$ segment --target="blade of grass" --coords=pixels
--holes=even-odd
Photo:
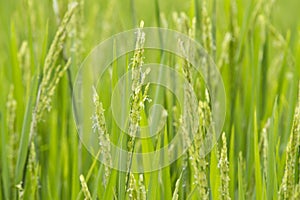
[[[244,172],[243,165],[243,159],[241,151],[239,154],[238,163],[238,194],[239,200],[244,200],[245,198],[244,183],[245,185],[244,181],[243,172]]]
[[[9,164],[7,154],[8,156],[7,148],[7,144],[9,144],[7,137],[7,133],[6,116],[3,106],[0,107],[1,115],[0,114],[1,127],[1,151],[1,180],[0,180],[3,184],[3,187],[4,199],[10,199],[10,186],[11,184],[9,174],[10,176],[9,169]],[[1,105],[6,105],[6,103],[4,101],[5,98],[1,99]],[[1,189],[2,191],[2,186]]]
[[[258,135],[257,120],[256,111],[254,111],[254,151],[255,169],[255,181],[256,195],[256,199],[262,199],[262,194],[263,196],[262,189],[262,181],[260,156],[258,141]]]
[[[19,184],[22,179],[23,179],[24,167],[25,164],[28,151],[29,142],[30,124],[32,116],[33,109],[34,107],[35,101],[38,85],[37,77],[35,76],[34,76],[31,83],[31,87],[29,99],[27,104],[25,113],[22,127],[20,144],[17,159],[16,170],[15,175],[16,173],[15,180],[15,184]]]
[[[267,180],[267,198],[270,199],[274,199],[274,200],[278,199],[278,195],[277,190],[278,187],[276,169],[276,162],[275,157],[276,149],[277,129],[274,127],[278,127],[277,110],[277,102],[278,104],[277,97],[275,98],[272,115],[270,123],[270,132],[268,135],[268,153],[267,172],[267,176],[266,174]]]
[[[230,186],[230,195],[232,199],[236,199],[234,198],[235,196],[235,165],[236,167],[235,160],[235,131],[233,126],[232,129],[230,137],[230,144],[229,161],[229,168]]]

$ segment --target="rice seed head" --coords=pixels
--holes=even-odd
[[[135,50],[134,55],[132,59],[132,69],[138,68],[139,67],[143,65],[144,61],[143,62],[144,58],[143,56],[144,50],[145,36],[145,32],[143,32],[144,23],[142,20],[140,23],[140,27],[138,28],[136,33],[137,37],[136,43],[135,46]]]
[[[132,74],[132,89],[130,103],[129,124],[128,131],[130,136],[127,142],[127,151],[132,152],[134,148],[135,142],[135,136],[139,129],[141,117],[141,112],[144,108],[144,101],[149,100],[147,95],[149,87],[148,83],[142,92],[142,87],[144,83],[144,79],[149,72],[148,68],[144,73],[142,70],[142,66],[144,63],[144,58],[143,56],[144,52],[145,34],[142,30],[144,26],[144,21],[140,21],[140,26],[137,30],[136,34],[137,34],[136,46],[135,49],[131,64]],[[129,197],[129,199],[136,199],[139,195],[139,188],[137,188],[137,182],[134,176],[130,171],[131,156],[128,156],[127,164],[128,168],[128,175],[126,178],[126,182],[129,184],[125,186]]]
[[[60,25],[52,43],[50,47],[50,49],[46,57],[44,65],[43,74],[46,75],[43,79],[45,84],[49,81],[51,74],[53,71],[59,55],[61,53],[67,34],[67,27],[75,11],[78,4],[78,3],[75,2],[70,4],[68,10],[64,16],[64,17]]]
[[[175,23],[176,29],[180,32],[187,34],[186,29],[186,28],[188,25],[187,20],[188,22],[187,17],[185,13],[180,13],[180,14],[176,12],[173,12],[173,15],[172,15],[174,23]]]
[[[95,112],[92,118],[93,122],[93,130],[98,133],[99,142],[100,148],[100,152],[102,152],[103,158],[105,161],[105,163],[109,163],[110,167],[112,164],[111,152],[110,145],[110,140],[109,135],[107,131],[105,119],[103,106],[99,99],[99,97],[95,88],[93,88],[93,100],[95,107]],[[105,165],[105,174],[103,178],[103,184],[106,185],[108,179],[110,174],[110,170],[109,166]]]
[[[177,14],[174,15],[174,19],[177,26],[178,31],[188,35],[191,39],[194,39],[195,38],[196,26],[196,18],[192,18],[191,21],[188,16],[184,13],[180,13],[180,14],[179,18]],[[187,60],[184,60],[182,69],[185,77],[188,81],[190,83],[192,83],[192,71],[191,73],[192,68],[190,64]],[[193,52],[191,51],[190,50],[190,44],[184,44],[184,43],[179,37],[178,44],[179,48],[183,55],[188,56],[186,55]]]
[[[68,48],[64,48],[66,49],[70,49],[70,53],[73,53],[75,58],[76,64],[77,65],[79,65],[83,54],[85,50],[84,45],[83,39],[84,39],[86,34],[85,30],[84,17],[84,9],[85,1],[83,0],[76,0],[77,4],[78,2],[78,7],[74,13],[73,16],[70,21],[68,26],[65,28],[67,28],[68,38],[70,39],[68,43]],[[68,0],[71,1],[73,0]]]
[[[264,10],[265,16],[269,18],[273,7],[276,1],[277,0],[270,0],[263,2],[265,3],[264,8]]]
[[[297,200],[300,199],[300,187],[299,183],[295,186],[294,191],[294,193],[292,198],[293,200]]]
[[[35,147],[34,142],[31,142],[30,149],[29,159],[28,163],[29,161],[28,169],[30,173],[34,174],[37,157],[36,159],[36,151]]]
[[[210,105],[210,99],[209,94],[207,88],[205,91],[205,100],[203,101],[199,101],[198,109],[199,117],[199,126],[203,129],[201,137],[205,137],[204,136],[203,134],[207,134],[205,133],[210,129],[212,121],[212,117]]]
[[[89,190],[87,184],[83,175],[80,175],[79,179],[80,177],[80,179],[82,190],[82,191],[84,195],[84,199],[87,200],[92,200],[92,198]]]
[[[203,47],[207,53],[207,55],[213,55],[214,57],[214,53],[216,49],[216,48],[214,44],[213,33],[212,26],[212,22],[207,10],[207,1],[205,0],[202,3],[202,21],[201,25],[202,37],[202,43]],[[210,70],[210,66],[211,62],[210,58],[207,56],[203,56],[203,57],[201,60],[202,64],[204,67],[204,74],[207,78],[207,83],[210,87],[213,83],[214,79],[214,74],[212,74],[212,70]]]
[[[139,184],[138,182],[139,188],[139,198],[140,200],[144,200],[148,199],[146,197],[147,191],[146,193],[146,188],[144,182],[143,174],[140,174],[139,177]]]
[[[192,67],[188,61],[184,59],[182,70],[183,68],[183,74],[189,85],[185,85],[184,89],[185,97],[184,99],[185,103],[184,112],[179,121],[182,126],[182,133],[184,144],[188,149],[188,154],[184,155],[182,164],[183,170],[187,170],[189,161],[192,168],[193,179],[192,177],[193,187],[198,187],[200,196],[198,196],[202,199],[208,199],[209,194],[208,191],[208,187],[206,175],[206,171],[205,173],[207,163],[204,157],[200,156],[200,147],[203,143],[202,132],[199,132],[201,128],[199,126],[197,133],[194,137],[194,142],[191,146],[191,143],[189,133],[197,131],[192,129],[190,122],[196,120],[194,112],[198,108],[194,105],[197,105],[197,103],[191,101],[192,97],[192,87],[188,87],[193,85],[192,74]],[[174,19],[177,25],[178,30],[184,33],[189,35],[190,38],[195,38],[196,23],[196,19],[194,18],[191,20],[184,14],[181,13],[179,18],[177,14],[174,15]],[[191,52],[189,43],[185,44],[182,40],[178,39],[178,44],[180,51],[185,55]],[[186,180],[182,179],[183,184],[185,184]]]
[[[27,86],[29,83],[31,76],[30,58],[30,51],[28,46],[28,42],[27,41],[23,41],[19,50],[18,55],[18,61],[20,66],[22,70],[22,77],[24,86],[27,88]]]
[[[202,3],[202,28],[201,26],[202,32],[202,40],[203,46],[208,53],[208,54],[212,54],[212,53],[215,49],[215,47],[213,43],[212,28],[212,24],[211,19],[208,14],[207,7],[207,1],[205,0]]]
[[[18,198],[19,200],[23,200],[24,198],[24,193],[23,182],[21,181],[20,183],[15,186],[18,192]]]
[[[182,176],[182,172],[176,182],[175,187],[172,198],[172,200],[178,200],[179,196],[178,194],[180,185],[180,183]]]
[[[205,138],[207,133],[211,130],[212,126],[212,117],[210,105],[210,98],[208,92],[208,91],[206,88],[205,97],[206,97],[204,101],[200,100],[198,104],[198,109],[197,107],[199,118],[199,125],[197,135],[196,133],[194,137],[194,141],[195,151],[196,151],[198,156],[200,159],[204,158],[205,154],[204,150],[205,146],[204,141]]]
[[[264,127],[262,131],[262,150],[264,170],[264,176],[266,177],[267,172],[266,169],[267,171],[267,167],[268,157],[267,159],[268,151],[268,129],[270,125],[270,119],[268,119],[267,122]]]
[[[182,67],[183,73],[185,78],[187,79],[188,83],[192,83],[193,82],[192,77],[192,71],[191,73],[192,68],[189,62],[185,59],[183,62]],[[181,39],[178,40],[178,45],[180,49],[180,50],[184,56],[187,56],[189,52],[188,53],[188,48],[186,44],[185,45]]]
[[[192,168],[193,178],[193,185],[197,186],[199,191],[199,198],[204,199],[209,199],[209,195],[208,182],[206,174],[206,169],[208,164],[205,158],[204,148],[204,141],[206,134],[210,128],[211,124],[211,111],[209,105],[209,95],[207,91],[206,93],[206,99],[203,101],[199,101],[198,106],[199,123],[199,127],[197,132],[194,136],[193,144],[192,144],[188,150],[190,164]]]
[[[168,21],[166,17],[165,13],[161,12],[160,15],[161,27],[164,28],[168,28],[169,24],[168,26]]]
[[[12,85],[11,84],[8,96],[8,99],[6,104],[7,114],[7,122],[9,134],[10,135],[14,134],[15,130],[14,126],[16,115],[17,102],[16,101],[13,94],[14,92],[14,86]]]
[[[49,82],[45,83],[43,83],[42,81],[41,86],[44,85],[43,86],[39,91],[40,93],[39,100],[37,103],[35,112],[37,120],[37,121],[41,121],[45,110],[49,112],[51,110],[51,106],[52,98],[54,95],[56,89],[60,80],[64,74],[64,73],[70,65],[71,63],[71,59],[69,59],[66,64],[65,66],[58,65],[53,73],[54,73],[52,77],[50,79],[49,77]]]
[[[132,73],[132,90],[130,104],[131,105],[129,117],[129,126],[128,130],[131,136],[128,142],[128,151],[132,151],[135,139],[134,135],[139,131],[139,127],[141,118],[141,112],[144,108],[144,102],[149,100],[147,93],[149,88],[149,84],[147,84],[143,92],[142,89],[146,75],[150,72],[148,68],[144,73],[141,68],[144,62],[144,56],[143,58],[145,38],[145,34],[143,31],[144,23],[142,20],[140,23],[140,27],[137,31],[137,38],[135,50],[131,65]]]
[[[220,176],[221,181],[220,186],[220,199],[225,200],[229,200],[231,199],[229,193],[229,180],[230,182],[229,175],[229,164],[227,156],[227,151],[226,136],[224,132],[222,135],[222,142],[221,157],[219,162]]]
[[[229,51],[230,43],[232,39],[232,34],[228,32],[227,32],[224,37],[222,44],[221,53],[220,58],[218,62],[218,66],[220,69],[223,65],[228,64],[229,64]]]
[[[127,191],[129,199],[137,199],[138,195],[137,183],[133,173],[130,172],[129,176],[129,180],[128,184],[129,183],[126,191]]]
[[[290,50],[289,45],[284,36],[267,20],[266,19],[266,24],[268,31],[272,37],[274,37],[273,45],[277,50],[279,52],[277,57],[278,58],[274,60],[274,64],[272,65],[276,65],[280,66],[286,59],[287,64],[292,67],[294,67],[296,62],[292,51]],[[286,51],[282,51],[282,49],[287,49],[287,53]],[[287,57],[285,60],[284,57]],[[289,34],[289,33],[290,32],[286,33]],[[285,55],[286,54],[288,55]]]
[[[28,171],[28,177],[27,181],[29,181],[25,186],[25,191],[26,189],[26,188],[30,187],[30,195],[33,200],[36,196],[37,191],[39,186],[39,168],[40,168],[37,160],[36,151],[34,142],[31,142],[30,147],[29,157],[27,169]]]
[[[231,14],[230,18],[231,22],[230,21],[231,25],[230,23],[231,28],[232,40],[233,42],[237,42],[235,41],[238,37],[239,33],[238,16],[237,13],[238,15],[238,9],[236,0],[232,0],[230,3],[230,16]]]
[[[193,133],[197,130],[191,130],[192,128],[190,122],[195,122],[195,117],[193,113],[198,108],[195,106],[198,102],[192,102],[193,89],[192,88],[193,83],[192,74],[192,67],[190,63],[185,59],[184,60],[182,66],[183,73],[185,78],[187,82],[184,86],[184,92],[185,96],[184,101],[184,112],[181,118],[181,122],[183,129],[183,134],[185,137],[184,142],[185,140],[185,145],[188,145],[192,142],[187,139],[188,137],[189,139],[189,135],[192,131]],[[189,18],[183,13],[181,13],[180,17],[177,18],[178,28],[181,32],[189,34],[190,37],[193,38],[195,37],[195,19],[193,19],[191,25]],[[178,41],[178,45],[179,49],[182,53],[182,54],[187,56],[190,52],[191,54],[189,41],[186,43],[179,38]]]
[[[178,31],[187,35],[192,38],[195,38],[196,24],[196,18],[194,17],[190,19],[184,12],[176,13],[178,12],[173,12],[173,14],[172,15],[175,26]]]
[[[136,34],[137,34],[137,38],[135,48],[134,55],[132,59],[131,65],[132,73],[132,89],[133,95],[137,95],[140,92],[142,84],[141,84],[145,75],[143,71],[142,73],[141,67],[144,63],[144,55],[143,57],[144,52],[145,34],[143,31],[144,23],[142,20],[140,23],[140,28],[138,28]]]
[[[193,146],[189,148],[189,158],[190,164],[192,168],[193,178],[193,185],[196,187],[198,187],[199,194],[199,198],[202,199],[209,199],[208,181],[207,180],[206,173],[207,163],[204,157],[199,157],[199,156],[195,150],[194,146]]]
[[[281,199],[288,199],[292,198],[294,192],[295,178],[296,157],[298,148],[299,147],[300,127],[300,84],[299,82],[298,98],[297,107],[296,105],[295,111],[292,129],[289,141],[287,146],[286,155],[285,169],[283,179],[279,190],[279,194]]]
[[[43,71],[43,76],[41,82],[39,86],[37,98],[35,107],[33,113],[32,120],[30,128],[30,141],[34,135],[36,131],[36,127],[38,122],[42,120],[42,116],[45,110],[51,110],[51,99],[57,86],[59,81],[68,67],[70,66],[71,60],[69,59],[65,65],[66,66],[57,65],[57,60],[58,62],[59,55],[62,51],[64,43],[66,39],[67,30],[66,28],[70,21],[77,6],[77,3],[71,3],[69,8],[64,17],[60,25],[48,52],[45,59]]]
[[[199,187],[201,198],[202,199],[207,199],[209,198],[209,194],[208,183],[206,175],[206,169],[208,164],[205,158],[205,153],[203,148],[205,148],[204,143],[204,141],[206,134],[209,130],[211,126],[211,111],[209,105],[209,96],[207,93],[205,101],[199,101],[198,107],[199,119],[199,126],[197,134],[195,134],[194,141],[195,156],[197,163],[197,173],[196,173],[198,177]]]
[[[11,167],[10,166],[11,171],[10,176],[11,174],[11,178],[13,178],[14,174],[15,165],[18,148],[19,137],[15,129],[16,111],[17,106],[17,102],[14,98],[14,94],[13,96],[14,90],[14,86],[12,85],[11,84],[6,105],[6,113],[7,111],[6,117],[7,117],[6,121],[8,129],[9,142],[8,149],[8,157]]]

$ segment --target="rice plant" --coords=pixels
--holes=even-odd
[[[82,0],[56,1],[20,0],[0,1],[0,97],[0,199],[173,199],[300,199],[300,153],[300,35],[299,20],[295,14],[300,5],[297,0],[247,0],[243,1],[229,0],[152,1]],[[82,142],[76,118],[76,107],[73,100],[74,83],[86,58],[95,46],[115,34],[135,28],[134,38],[127,38],[134,50],[114,59],[103,74],[97,86],[90,88],[93,97],[83,97],[83,102],[91,102],[92,115],[85,118],[93,133],[92,141],[100,151],[91,153],[86,145]],[[162,27],[180,32],[201,45],[208,56],[199,58],[206,74],[200,74],[189,60],[167,51],[144,48],[155,41],[146,31],[147,27]],[[210,89],[214,81],[208,57],[215,63],[223,80],[226,94],[226,118],[219,137],[214,131],[214,94]],[[131,76],[126,80],[130,85],[128,102],[118,102],[121,108],[128,111],[128,116],[124,117],[122,112],[117,114],[127,119],[124,131],[116,121],[111,105],[113,90],[129,71]],[[153,77],[149,63],[157,63],[161,66],[168,66],[186,80],[183,91],[176,77],[163,73],[154,75],[157,79],[162,79],[174,87],[174,94],[164,87],[146,82]],[[182,146],[160,154],[154,160],[136,159],[133,155],[159,151],[170,144],[177,134],[181,134]],[[174,162],[153,171],[134,171],[136,166],[148,167],[171,158],[170,152],[176,154],[182,149],[186,149]],[[179,37],[175,45],[183,56],[192,53],[192,44],[187,44]],[[110,52],[101,52],[100,58],[114,57],[122,48],[115,39]],[[148,138],[139,138],[152,123],[159,132]],[[212,132],[211,141],[216,144],[206,153],[204,142]],[[126,159],[116,156],[114,146],[120,147],[124,152],[128,152]],[[150,109],[158,104],[164,108],[159,116]],[[126,170],[117,170],[114,163],[124,164]],[[176,93],[184,97],[184,105],[180,105]],[[197,129],[190,127],[190,121],[197,121]],[[166,45],[159,34],[161,46]],[[193,101],[193,95],[197,96],[197,101]]]

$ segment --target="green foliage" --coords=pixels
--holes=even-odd
[[[298,0],[258,0],[186,1],[174,0],[158,1],[76,0],[72,1],[0,0],[0,126],[0,199],[184,199],[299,199],[300,193],[299,153],[300,135],[300,92],[298,88],[300,71],[300,44],[299,25],[293,11],[300,6]],[[138,151],[151,152],[168,145],[178,130],[178,124],[185,125],[185,116],[196,110],[199,117],[199,128],[189,149],[177,160],[168,166],[156,171],[136,174],[130,171],[131,161],[128,157],[128,172],[121,172],[104,165],[90,155],[78,137],[72,111],[72,85],[82,60],[96,44],[115,33],[138,27],[135,51],[114,61],[108,73],[104,75],[104,83],[94,90],[95,115],[90,118],[101,152],[107,162],[118,162],[124,159],[111,157],[108,143],[112,142],[131,152]],[[159,26],[177,30],[198,41],[217,64],[224,82],[226,93],[226,118],[221,141],[213,136],[217,143],[207,155],[203,155],[202,142],[213,124],[209,92],[201,76],[194,71],[189,62],[165,52],[143,49],[144,42],[152,39],[143,33],[143,26]],[[167,65],[182,73],[195,90],[199,99],[198,105],[192,105],[188,97],[186,113],[181,113],[176,97],[164,89],[142,85],[148,71],[142,71],[141,65],[152,62]],[[109,95],[123,74],[130,69],[134,70],[132,74],[131,103],[128,127],[130,136],[123,133],[112,118]],[[162,104],[168,113],[165,125],[154,138],[142,140],[134,137],[139,130],[139,126],[148,124],[149,113],[148,109],[152,104],[149,99]],[[142,165],[149,165],[156,161],[143,160]],[[191,91],[186,89],[185,94],[189,97]],[[209,64],[203,59],[203,65]]]

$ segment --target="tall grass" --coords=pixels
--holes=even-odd
[[[299,199],[300,191],[299,162],[300,124],[300,56],[300,44],[298,22],[288,17],[298,1],[269,0],[245,1],[226,0],[222,1],[129,1],[56,1],[14,0],[0,2],[0,94],[1,153],[0,164],[0,199],[273,199]],[[101,154],[108,163],[117,162],[119,158],[111,158],[109,142],[120,145],[129,152],[145,152],[154,151],[169,144],[181,125],[187,128],[188,118],[199,119],[199,126],[192,143],[184,154],[172,164],[156,171],[136,174],[131,171],[132,157],[127,158],[128,172],[123,172],[109,168],[90,155],[79,139],[72,113],[72,85],[80,64],[91,48],[112,34],[137,27],[136,50],[114,61],[103,77],[103,82],[94,91],[94,115],[90,116]],[[160,25],[179,31],[198,41],[217,64],[222,76],[226,90],[226,118],[221,137],[210,153],[203,156],[202,142],[214,123],[211,110],[210,94],[200,74],[195,72],[189,62],[166,52],[144,49],[144,41],[151,41],[151,36],[144,35],[143,27]],[[149,71],[142,71],[142,65],[153,62],[170,66],[183,75],[194,90],[199,101],[195,104],[186,97],[185,110],[182,114],[176,97],[165,89],[158,89],[159,86],[143,85]],[[129,135],[123,133],[112,118],[112,111],[110,107],[110,95],[119,79],[127,70],[133,70],[128,129]],[[134,136],[140,131],[140,125],[147,125],[150,114],[148,108],[159,101],[168,112],[163,129],[154,138],[142,140]],[[183,94],[190,98],[191,92],[187,87]],[[208,64],[204,58],[202,64]],[[186,135],[191,130],[186,128]]]

